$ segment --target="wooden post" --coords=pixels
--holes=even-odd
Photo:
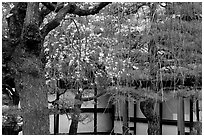
[[[162,103],[159,103],[159,109],[160,123],[160,135],[162,135],[162,120],[163,114],[162,116],[163,112],[163,107]]]
[[[190,97],[190,134],[193,130],[193,123],[194,125],[193,120],[193,97]]]
[[[111,116],[112,120],[112,127],[111,134],[115,135],[114,134],[114,128],[115,114],[115,107],[112,103],[112,106]]]
[[[196,113],[197,121],[199,121],[199,100],[197,100],[196,103]]]
[[[97,134],[97,98],[95,98],[94,101],[94,134]],[[94,96],[97,96],[97,88],[95,83],[94,90]]]
[[[126,99],[125,102],[123,104],[123,133],[124,135],[128,135],[129,133],[128,120],[128,102]]]
[[[178,133],[178,135],[185,135],[185,131],[184,120],[184,98],[183,97],[179,97],[177,109],[178,118],[177,119]]]
[[[60,134],[59,133],[59,114],[55,114],[54,117],[54,135]]]
[[[57,135],[59,132],[59,114],[54,114],[54,135]],[[56,100],[59,100],[59,93],[57,90],[56,96]],[[58,109],[58,105],[57,103],[57,107]]]
[[[197,100],[196,103],[196,113],[197,121],[198,123],[200,119],[199,118],[199,110],[200,112],[199,105],[199,100]],[[202,131],[198,130],[197,133],[199,135],[203,134],[202,133]]]
[[[136,123],[137,111],[137,104],[134,104],[134,135],[136,135]]]

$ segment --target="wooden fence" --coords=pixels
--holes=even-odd
[[[140,135],[147,135],[147,121],[146,119],[140,110],[139,103],[130,102],[126,102],[126,107],[124,107],[124,102],[120,101],[114,105],[109,102],[109,97],[108,95],[99,99],[96,104],[90,103],[89,101],[88,105],[82,107],[81,112],[83,114],[88,114],[92,117],[92,121],[86,124],[79,124],[78,129],[78,134],[93,134],[97,135],[124,134],[122,129],[124,116],[125,116],[128,122],[127,126],[129,130],[129,134]],[[197,101],[194,104],[191,99],[187,98],[175,98],[166,102],[160,103],[157,104],[157,110],[160,116],[161,121],[160,126],[161,133],[165,135],[176,134],[189,134],[193,129],[193,124],[196,122],[201,120],[199,101]],[[69,127],[71,121],[66,119],[63,115],[56,117],[50,119],[56,122],[51,122],[51,134],[67,134]],[[125,108],[126,115],[120,113],[124,113]],[[65,119],[67,120],[66,124],[64,123]],[[65,126],[67,130],[63,129]]]

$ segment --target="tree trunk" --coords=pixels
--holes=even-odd
[[[155,101],[151,99],[150,99],[140,102],[140,108],[142,112],[146,118],[148,122],[148,135],[159,135],[160,133],[160,121],[158,113],[157,115],[155,108],[154,110],[155,105]]]
[[[150,98],[146,100],[141,102],[140,104],[140,108],[142,112],[148,121],[148,135],[159,135],[160,133],[160,120],[159,116],[156,112],[155,103],[156,103],[156,99],[150,99]],[[155,92],[155,94],[158,90],[158,84],[156,75],[157,75],[158,66],[156,62],[157,55],[157,51],[156,49],[154,40],[151,40],[149,46],[149,51],[150,55],[149,60],[150,64],[149,68],[150,68],[151,81],[150,86],[151,91]]]
[[[78,119],[78,115],[73,114],[72,120],[69,131],[69,135],[76,135],[77,133],[78,128],[78,124],[79,120]]]
[[[77,94],[75,98],[76,102],[76,104],[74,105],[72,117],[72,121],[70,126],[69,133],[71,135],[76,135],[77,134],[78,126],[80,115],[81,111],[80,113],[81,105],[81,96]]]
[[[122,126],[123,131],[123,135],[128,135],[129,133],[128,119],[129,115],[128,117],[128,101],[126,100],[122,103],[124,103],[123,106],[123,128]]]
[[[43,75],[39,77],[36,77],[30,74],[26,73],[20,73],[19,77],[17,78],[16,83],[17,87],[16,87],[20,94],[20,98],[21,106],[23,113],[23,127],[22,127],[24,136],[25,135],[44,135],[49,134],[49,117],[48,110],[47,95],[47,91],[45,85],[45,80],[43,77]]]
[[[48,104],[47,89],[45,81],[44,66],[42,62],[40,57],[33,54],[29,52],[25,52],[22,49],[17,49],[14,54],[15,56],[14,62],[17,72],[15,78],[15,83],[17,91],[19,91],[20,101],[21,106],[23,114],[23,134],[26,135],[42,135],[49,134],[49,121]],[[25,45],[22,47],[26,47],[29,45]],[[17,55],[19,52],[20,56]],[[21,54],[23,52],[25,53]]]
[[[160,120],[159,116],[156,112],[155,106],[156,100],[155,98],[154,100],[149,98],[149,99],[146,100],[141,102],[140,104],[140,108],[142,112],[148,121],[148,135],[159,135],[160,133]],[[158,69],[157,50],[156,44],[154,38],[152,38],[148,46],[149,58],[149,65],[151,80],[150,86],[150,90],[154,91],[155,93],[158,92],[157,72],[159,68]],[[152,4],[150,7],[150,19],[152,22],[153,25],[156,22],[157,18],[156,10],[157,4]]]
[[[43,52],[42,51],[43,43],[43,39],[39,30],[39,3],[17,3],[11,11],[11,15],[7,18],[9,30],[9,34],[10,42],[12,46],[13,50],[10,61],[8,61],[13,74],[15,75],[15,83],[16,89],[19,93],[23,119],[23,127],[22,127],[24,135],[42,135],[49,134],[49,123],[48,104],[47,91],[45,83],[45,79],[44,68],[45,64],[43,64],[42,59]]]

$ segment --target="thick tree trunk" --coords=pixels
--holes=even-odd
[[[7,61],[12,72],[15,76],[15,83],[16,89],[19,93],[20,99],[20,104],[22,109],[23,123],[23,134],[28,135],[40,135],[49,134],[49,124],[48,105],[47,92],[45,82],[44,65],[42,62],[41,52],[43,40],[41,36],[39,29],[39,16],[38,18],[39,3],[17,3],[11,11],[11,15],[7,18],[9,29],[9,34],[10,42],[12,50],[10,60]]]
[[[16,47],[12,56],[12,61],[11,65],[15,70],[15,83],[17,91],[19,91],[21,108],[22,108],[23,124],[23,135],[42,135],[49,134],[49,122],[48,105],[47,90],[45,82],[44,65],[42,62],[41,52],[43,40],[41,36],[39,29],[39,12],[38,14],[39,7],[39,3],[27,3],[26,6],[20,6],[23,10],[24,16],[22,16],[26,18],[20,18],[22,23],[24,21],[22,28],[16,28],[21,30],[21,35],[14,35],[17,37],[18,41],[15,46]],[[12,19],[19,19],[21,12],[20,12],[9,19],[13,21]],[[12,29],[12,27],[16,27],[17,22],[12,22],[9,29]],[[13,38],[13,34],[12,36],[10,32],[10,38]],[[18,11],[20,8],[15,9]],[[21,3],[18,4],[21,5]],[[25,11],[26,8],[26,13]]]
[[[23,113],[23,134],[26,135],[42,135],[49,134],[49,118],[48,109],[47,96],[47,92],[45,83],[45,79],[43,73],[36,69],[37,68],[39,67],[39,64],[35,62],[40,62],[37,58],[33,57],[34,58],[27,58],[26,57],[27,61],[22,61],[23,70],[21,69],[16,78],[16,87],[19,92],[20,96],[20,100],[21,106]]]

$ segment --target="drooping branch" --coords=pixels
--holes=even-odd
[[[100,3],[94,7],[90,9],[85,10],[78,7],[77,7],[75,3],[70,3],[64,7],[60,9],[56,16],[52,21],[45,25],[41,31],[42,32],[42,36],[45,37],[50,31],[54,29],[58,26],[60,25],[60,23],[68,13],[71,14],[75,14],[80,16],[84,16],[97,14],[100,10],[109,4],[108,2],[102,2]],[[54,9],[53,7],[50,9]],[[50,4],[49,7],[51,7]]]

